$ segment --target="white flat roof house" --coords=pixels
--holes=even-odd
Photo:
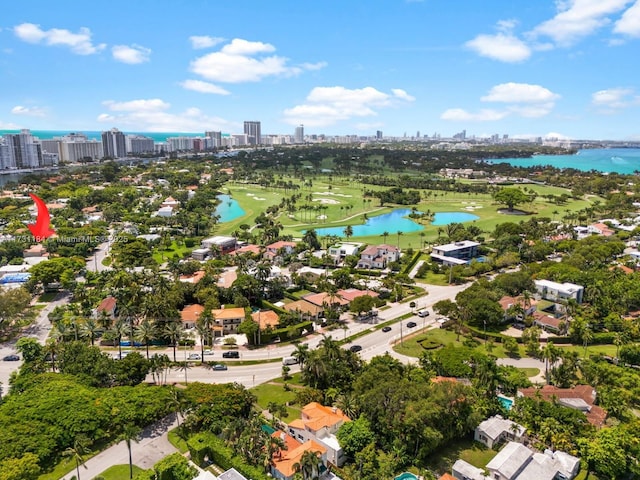
[[[478,441],[491,448],[505,440],[520,442],[526,432],[526,428],[510,420],[505,419],[499,415],[495,415],[480,423],[475,430],[474,440]]]
[[[478,256],[478,249],[480,243],[472,241],[466,240],[463,241],[446,244],[433,247],[431,257],[438,262],[452,265],[465,264],[469,262],[472,259]]]
[[[578,303],[581,303],[584,295],[584,288],[583,286],[567,282],[563,283],[559,283],[552,281],[543,279],[541,280],[534,280],[537,291],[544,299],[552,301],[565,301],[572,298]]]

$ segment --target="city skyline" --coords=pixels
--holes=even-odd
[[[67,130],[162,132],[243,132],[246,119],[259,121],[262,135],[274,133],[292,135],[304,124],[304,134],[357,135],[413,136],[416,131],[448,137],[465,130],[468,136],[486,137],[506,133],[511,137],[544,137],[640,140],[640,92],[635,57],[640,37],[640,0],[576,0],[519,5],[499,0],[484,5],[469,1],[454,5],[438,0],[393,0],[363,3],[330,1],[311,5],[285,0],[275,5],[250,0],[240,12],[235,6],[202,1],[179,6],[169,1],[109,2],[109,8],[80,9],[70,1],[32,1],[4,5],[0,36],[0,86],[5,93],[0,100],[0,129]]]

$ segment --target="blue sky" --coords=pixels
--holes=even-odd
[[[374,135],[377,129],[394,136],[439,133],[446,137],[465,129],[468,135],[554,136],[601,139],[640,139],[640,0],[417,0],[231,1],[198,0],[58,1],[23,0],[3,3],[0,25],[0,129],[102,130],[116,127],[125,131],[242,132],[244,120],[261,120],[263,133],[292,134],[296,125],[305,124],[305,133]]]

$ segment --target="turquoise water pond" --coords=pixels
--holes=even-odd
[[[219,203],[214,212],[214,215],[220,216],[219,222],[222,223],[231,221],[243,216],[245,212],[236,200],[229,195],[223,194],[217,196],[221,203]]]
[[[386,214],[368,218],[365,224],[357,225],[352,225],[353,233],[352,237],[365,236],[378,236],[386,232],[393,235],[400,231],[404,233],[414,232],[423,230],[424,226],[406,217],[411,213],[411,209],[398,209]],[[465,212],[439,212],[434,215],[434,219],[432,225],[437,226],[470,221],[478,219],[478,216]],[[321,236],[333,235],[343,237],[345,226],[339,227],[326,227],[316,229],[316,233]]]

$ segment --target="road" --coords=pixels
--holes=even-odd
[[[139,442],[132,442],[131,446],[133,463],[144,469],[150,469],[156,463],[168,455],[177,451],[168,440],[167,432],[179,425],[173,415],[147,428],[142,432]],[[80,478],[85,479],[91,479],[99,475],[112,465],[129,464],[129,456],[127,444],[123,441],[110,447],[87,461],[84,466],[80,466]],[[76,468],[60,479],[69,480],[76,475]]]

